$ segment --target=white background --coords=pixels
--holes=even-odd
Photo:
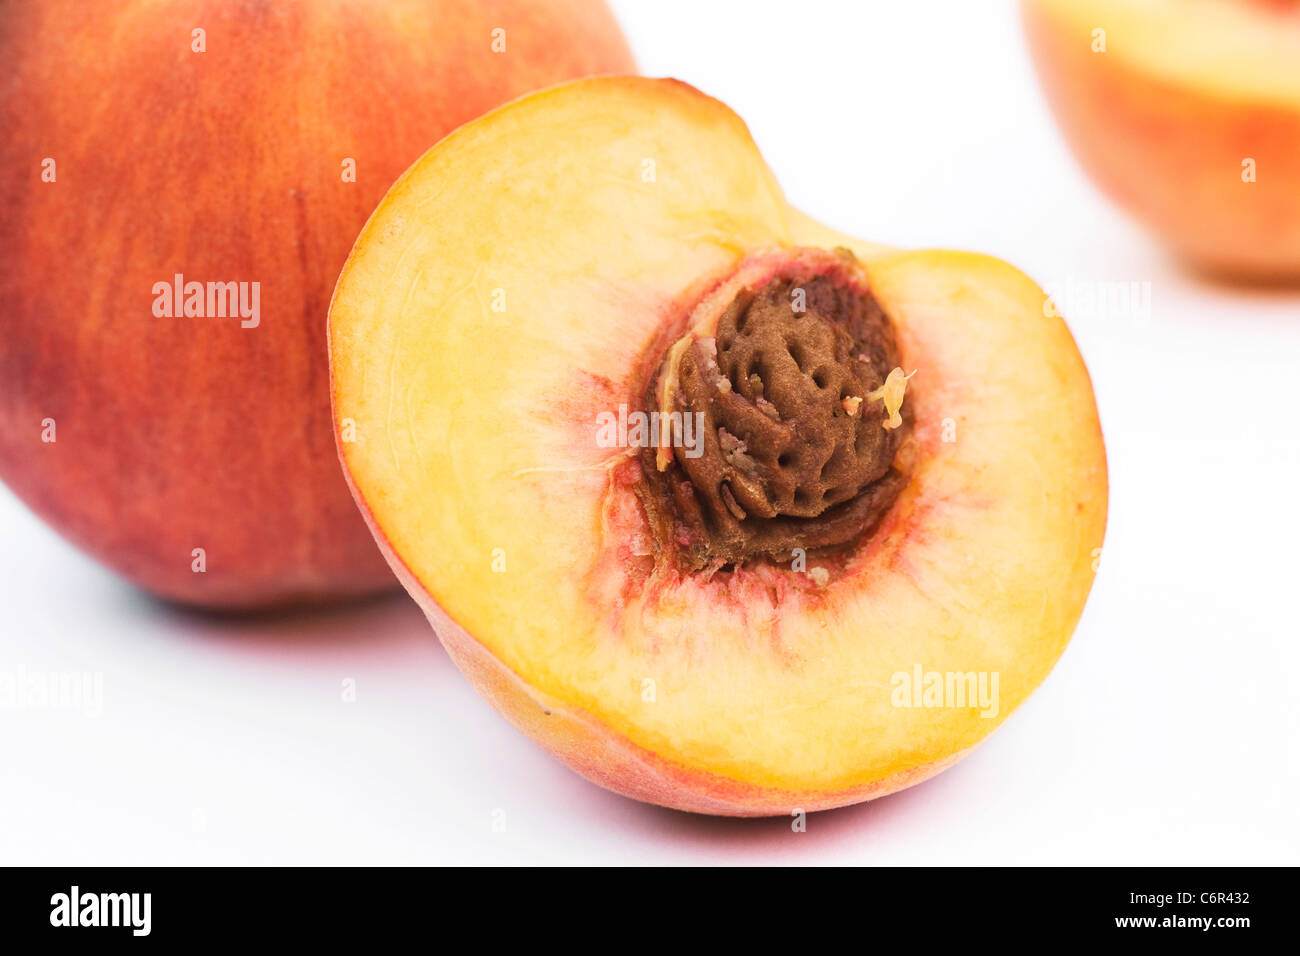
[[[744,116],[792,201],[832,225],[874,241],[983,250],[1014,262],[1044,284],[1126,280],[1151,283],[1152,316],[1072,315],[1071,324],[1094,380],[1107,441],[1112,481],[1109,534],[1094,592],[1073,643],[1041,690],[974,754],[930,783],[867,805],[813,816],[802,835],[785,820],[743,821],[702,818],[636,804],[587,784],[516,733],[471,691],[405,597],[339,613],[232,621],[162,607],[114,579],[42,526],[6,490],[0,492],[0,669],[103,672],[105,700],[99,717],[12,707],[0,712],[0,862],[68,864],[301,862],[1300,863],[1296,818],[1300,446],[1300,293],[1223,288],[1185,275],[1083,179],[1056,133],[1031,73],[1015,11],[1008,3],[620,2],[615,6],[645,74],[678,76],[723,99]],[[342,679],[357,680],[357,703],[340,703]],[[493,811],[505,811],[506,832],[492,832]]]

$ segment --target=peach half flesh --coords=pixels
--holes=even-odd
[[[359,503],[388,558],[462,671],[511,722],[591,781],[638,799],[694,812],[756,816],[843,806],[911,786],[951,764],[995,728],[1047,674],[1065,647],[1085,604],[1104,530],[1107,493],[1105,453],[1089,378],[1069,332],[1034,283],[1001,260],[949,251],[893,251],[836,234],[790,209],[739,116],[680,81],[600,77],[548,88],[466,125],[430,150],[391,190],[359,237],[334,293],[329,323],[335,424],[355,426],[339,450]],[[909,380],[903,400],[914,425],[897,461],[908,481],[880,523],[845,550],[783,562],[763,558],[697,572],[682,570],[657,548],[637,486],[646,477],[637,447],[605,447],[598,438],[600,413],[640,407],[649,370],[696,318],[777,273],[807,277],[833,259],[854,272],[892,320]],[[899,674],[994,674],[999,698],[992,709],[900,697]]]

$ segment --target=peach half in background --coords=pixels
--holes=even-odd
[[[596,78],[526,96],[461,128],[433,148],[396,183],[360,235],[336,288],[329,319],[335,426],[357,426],[338,448],[358,501],[387,556],[463,672],[510,721],[591,781],[640,800],[710,814],[763,815],[848,805],[909,786],[950,765],[992,731],[1045,678],[1067,643],[1090,591],[1106,518],[1106,459],[1089,377],[1069,332],[1033,281],[1000,260],[959,251],[897,251],[831,232],[790,208],[740,118],[720,102],[672,79]],[[687,458],[683,444],[610,446],[600,431],[609,413],[665,411],[695,395],[710,423],[701,459]],[[993,709],[900,695],[900,676],[918,673],[996,675],[1000,700]],[[777,342],[749,354],[754,368],[727,377],[728,349],[745,351],[743,322]],[[839,462],[866,484],[846,490],[820,479]],[[830,456],[789,487],[782,483],[816,447]],[[785,292],[808,291],[807,312],[782,311]]]
[[[1194,266],[1209,272],[1251,280],[1300,280],[1300,5],[1292,0],[1023,0],[1022,6],[1029,43],[1041,82],[1067,140],[1088,175],[1106,192]]]

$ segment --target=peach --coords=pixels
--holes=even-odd
[[[1193,265],[1208,272],[1255,280],[1300,279],[1300,69],[1300,4],[1253,0],[1024,0],[1022,7],[1029,43],[1045,92],[1068,141],[1087,173],[1113,198]]]
[[[215,607],[244,608],[361,594],[397,586],[355,509],[339,468],[329,414],[325,326],[329,292],[357,232],[391,183],[431,142],[488,109],[529,90],[576,76],[634,68],[618,28],[600,0],[339,0],[238,3],[44,0],[0,5],[0,128],[0,475],[23,500],[67,537],[139,585],[167,598]]]
[[[359,237],[336,286],[329,321],[334,418],[356,423],[357,439],[338,446],[358,501],[391,563],[468,679],[514,724],[588,779],[630,797],[684,810],[731,815],[790,814],[867,800],[918,782],[951,764],[998,726],[1046,676],[1068,642],[1090,590],[1107,514],[1106,460],[1091,384],[1070,333],[1035,283],[998,259],[963,252],[892,250],[835,233],[791,209],[740,119],[723,104],[678,81],[597,77],[526,96],[463,127],[430,150],[391,189]],[[653,414],[670,423],[654,440],[636,428]]]

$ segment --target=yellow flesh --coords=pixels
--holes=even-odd
[[[1198,90],[1211,96],[1300,108],[1300,7],[1277,9],[1255,0],[1023,0],[1028,4],[1037,6],[1074,30],[1083,48],[1093,50],[1094,30],[1105,30],[1105,52],[1098,55],[1118,57],[1133,68],[1171,85]]]
[[[1044,314],[1042,291],[1014,269],[989,257],[938,251],[894,253],[832,233],[790,210],[740,120],[718,102],[676,82],[619,78],[567,84],[523,99],[448,137],[407,173],[372,217],[338,283],[330,324],[336,420],[354,419],[359,440],[341,445],[346,466],[381,535],[448,615],[537,690],[589,713],[630,740],[677,763],[766,787],[848,788],[954,754],[980,740],[1041,681],[1063,649],[1086,599],[1105,522],[1105,459],[1087,374],[1063,323]],[[630,372],[651,338],[695,303],[687,294],[758,248],[797,245],[850,245],[867,264],[875,293],[899,327],[922,456],[891,539],[816,596],[804,579],[775,603],[749,579],[698,581],[622,602],[619,548],[648,552],[649,540],[624,533],[634,497],[611,484],[611,469],[627,452],[597,447],[595,414],[629,400]],[[971,709],[904,709],[891,705],[891,676],[919,664],[927,671],[999,671],[1000,713],[992,720]],[[940,441],[945,419],[952,419],[957,441]]]

